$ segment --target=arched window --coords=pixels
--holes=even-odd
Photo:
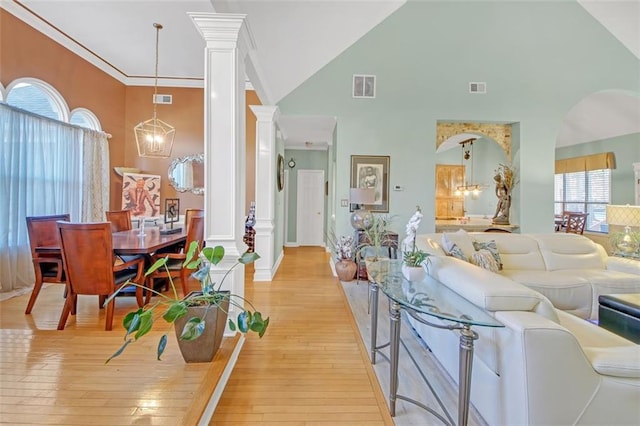
[[[68,122],[69,114],[68,108],[65,101],[55,88],[47,83],[38,79],[28,78],[14,80],[7,88],[8,93],[6,103],[13,106],[47,117],[61,121]]]
[[[75,108],[71,113],[70,119],[70,123],[78,126],[87,128],[98,131],[102,131],[101,125],[97,117],[89,110],[85,108]]]

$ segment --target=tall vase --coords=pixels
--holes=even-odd
[[[355,276],[357,266],[355,262],[349,259],[344,259],[335,263],[335,267],[336,273],[340,281],[344,281],[348,282],[353,280]]]
[[[203,306],[191,306],[187,308],[187,314],[175,321],[174,326],[179,348],[186,363],[208,362],[212,361],[221,344],[227,321],[229,305],[229,295],[220,302],[220,307],[214,304]],[[189,341],[179,339],[185,324],[189,319],[194,317],[204,318],[205,326],[204,332],[201,336],[194,340]],[[187,298],[194,293],[190,293]]]

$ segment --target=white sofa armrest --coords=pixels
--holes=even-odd
[[[609,376],[635,378],[640,378],[640,345],[623,346],[604,348],[587,347],[583,348],[594,369],[600,374]]]
[[[624,272],[633,274],[640,275],[640,261],[632,259],[610,256],[606,261],[606,269],[620,272]]]

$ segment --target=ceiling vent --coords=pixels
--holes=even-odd
[[[172,95],[161,94],[157,94],[153,96],[153,103],[158,104],[172,104]]]
[[[352,94],[353,98],[375,98],[376,86],[376,76],[372,75],[353,75],[353,83]]]
[[[484,94],[486,94],[486,83],[484,82],[469,82],[469,93]]]

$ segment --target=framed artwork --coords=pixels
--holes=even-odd
[[[177,198],[165,198],[164,221],[165,224],[172,224],[179,220],[180,204],[180,200]]]
[[[129,173],[123,173],[122,201],[122,209],[131,211],[132,217],[157,217],[160,213],[160,175],[153,175]]]
[[[277,160],[277,187],[278,191],[282,191],[284,187],[284,160],[283,156],[279,153]]]
[[[375,189],[375,200],[373,204],[363,206],[368,210],[372,212],[385,213],[389,213],[389,172],[390,156],[369,156],[351,155],[351,188],[371,188]],[[350,211],[353,211],[353,205],[351,205]]]

